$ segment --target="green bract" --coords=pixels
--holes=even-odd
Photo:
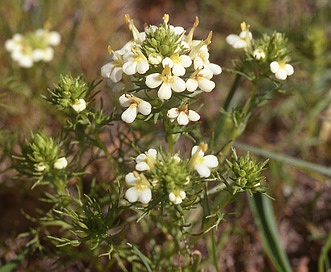
[[[234,194],[240,192],[247,191],[251,195],[258,192],[261,193],[265,193],[265,188],[263,185],[267,179],[263,176],[262,171],[266,168],[264,168],[268,160],[261,162],[257,163],[256,161],[251,158],[248,151],[245,156],[238,157],[234,149],[232,155],[234,162],[227,161],[228,164],[232,173],[230,177],[234,182],[231,186]]]

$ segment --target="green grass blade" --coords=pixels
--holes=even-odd
[[[321,251],[321,253],[319,257],[318,264],[318,272],[320,272],[329,271],[330,267],[330,263],[328,255],[328,253],[331,249],[331,233],[330,233]]]
[[[256,224],[260,233],[262,237],[262,244],[267,254],[276,268],[276,271],[291,272],[290,264],[286,255],[281,245],[280,245],[278,233],[276,227],[276,221],[275,223],[273,208],[271,204],[271,200],[267,197],[263,195],[259,194],[254,194],[249,200],[250,206],[254,216]]]
[[[24,259],[28,252],[28,249],[27,249],[24,251],[19,255],[18,255],[16,259],[6,264],[2,267],[0,268],[0,272],[10,272],[17,268],[22,260]]]

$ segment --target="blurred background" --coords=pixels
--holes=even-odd
[[[30,136],[30,132],[42,128],[54,134],[64,121],[39,96],[47,94],[47,88],[51,88],[61,74],[83,75],[88,81],[101,80],[100,67],[110,60],[107,50],[108,44],[115,50],[120,49],[131,37],[123,16],[128,13],[141,31],[145,23],[159,25],[164,13],[169,13],[171,25],[190,29],[197,15],[201,23],[195,33],[195,39],[205,39],[210,30],[214,31],[210,52],[210,60],[224,68],[233,68],[233,60],[241,54],[225,43],[225,36],[240,33],[240,23],[244,21],[250,25],[254,37],[261,37],[262,33],[282,32],[288,36],[295,73],[288,82],[291,92],[275,94],[269,103],[257,111],[242,137],[238,141],[238,149],[243,151],[248,149],[260,159],[271,157],[266,174],[270,185],[269,194],[276,199],[273,203],[280,240],[289,258],[293,271],[317,271],[319,259],[330,260],[331,236],[331,69],[331,3],[327,0],[282,0],[278,1],[264,0],[249,1],[203,0],[127,1],[115,0],[82,1],[74,0],[2,0],[0,7],[0,157],[0,266],[16,259],[23,250],[25,241],[16,237],[21,233],[27,231],[35,224],[23,214],[33,214],[39,203],[37,189],[31,190],[31,184],[20,184],[12,178],[15,173],[8,169],[10,161],[6,155],[6,150],[15,149],[15,140]],[[230,209],[234,214],[231,220],[222,223],[219,232],[219,260],[221,271],[269,271],[268,258],[261,247],[261,241],[245,196]],[[46,26],[62,35],[61,43],[55,50],[55,56],[52,62],[29,69],[21,68],[11,60],[10,55],[4,48],[4,43],[16,33],[25,33]],[[216,80],[216,89],[209,95],[204,97],[203,118],[209,128],[217,115],[233,81],[233,75],[223,72]],[[59,260],[54,256],[23,258],[16,271],[48,271]],[[100,86],[106,107],[110,109],[113,103],[109,87],[103,82]],[[89,266],[75,262],[71,271],[93,271]],[[245,98],[245,93],[249,88],[248,83],[243,80],[238,93]]]

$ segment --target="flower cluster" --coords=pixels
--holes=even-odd
[[[154,109],[157,110],[155,101],[160,100],[163,104],[168,102],[173,106],[164,114],[164,118],[177,119],[180,125],[186,125],[190,121],[196,121],[200,118],[198,114],[191,110],[188,110],[188,104],[183,98],[199,91],[210,92],[215,88],[215,84],[212,80],[214,75],[219,75],[222,71],[220,66],[209,61],[209,45],[211,42],[211,32],[208,36],[206,40],[194,40],[193,36],[199,22],[197,17],[192,28],[188,33],[180,26],[174,26],[169,24],[169,15],[165,14],[163,18],[163,23],[158,26],[153,25],[145,27],[144,32],[139,32],[130,17],[126,15],[125,19],[133,35],[133,39],[124,45],[121,49],[114,51],[109,46],[109,50],[112,60],[101,68],[101,75],[108,79],[108,84],[112,87],[114,91],[123,91],[126,93],[120,97],[120,103],[123,107],[128,108],[122,115],[122,120],[128,123],[133,122],[136,118],[138,113],[145,115],[149,115]],[[169,101],[174,97],[178,98],[176,106]]]
[[[48,89],[52,96],[48,100],[51,104],[55,105],[61,110],[68,108],[71,108],[77,113],[81,112],[86,109],[87,103],[85,100],[87,95],[90,91],[90,87],[81,76],[74,78],[69,75],[66,76],[61,76],[58,84],[56,84],[53,90]]]
[[[61,143],[56,142],[53,138],[49,137],[42,131],[32,135],[31,140],[26,142],[25,146],[22,149],[22,155],[17,158],[18,165],[17,166],[18,171],[23,175],[31,176],[35,176],[40,180],[49,175],[55,175],[58,171],[66,168],[68,164],[67,159],[61,153]]]
[[[188,191],[194,190],[194,186],[202,183],[194,183],[193,180],[207,178],[211,175],[211,169],[218,167],[218,160],[216,156],[204,154],[207,149],[207,144],[202,143],[198,146],[193,146],[191,153],[191,158],[188,160],[182,160],[177,154],[171,156],[162,154],[154,149],[150,149],[146,152],[139,155],[135,158],[136,163],[135,170],[129,173],[125,176],[125,181],[130,188],[126,191],[125,197],[130,202],[140,201],[142,203],[146,204],[150,202],[154,194],[163,199],[166,194],[170,202],[176,204],[181,204],[186,197]]]
[[[18,33],[13,35],[13,37],[5,42],[5,46],[6,50],[10,52],[12,59],[18,63],[22,67],[27,68],[31,68],[34,63],[42,61],[43,62],[48,62],[52,60],[54,55],[54,50],[52,46],[58,46],[61,40],[61,37],[59,33],[54,31],[50,31],[46,29],[37,29],[36,31],[30,32],[24,35]]]
[[[289,53],[287,47],[287,41],[284,35],[276,32],[271,35],[266,34],[265,33],[261,39],[253,39],[253,36],[245,22],[241,23],[241,31],[239,35],[231,34],[226,37],[226,42],[236,49],[244,49],[248,60],[253,59],[259,62],[262,68],[264,64],[268,65],[266,70],[271,71],[277,79],[281,80],[285,80],[289,76],[293,74],[294,72],[293,66],[289,64]]]

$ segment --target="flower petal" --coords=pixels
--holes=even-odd
[[[190,122],[189,121],[187,114],[185,112],[181,111],[179,114],[178,118],[177,119],[178,124],[181,125],[186,125]]]
[[[198,84],[197,80],[190,78],[186,81],[186,87],[189,92],[193,92],[198,88]]]
[[[189,120],[195,122],[193,121],[198,121],[200,119],[200,115],[194,111],[193,110],[189,110],[188,117]]]
[[[140,202],[144,203],[142,204],[146,204],[151,201],[152,195],[151,190],[148,188],[144,190],[140,190],[138,198]]]
[[[121,116],[121,118],[124,122],[128,123],[132,123],[135,119],[137,115],[138,109],[137,110],[137,105],[135,104],[131,104],[129,108],[124,111]]]
[[[197,164],[195,167],[196,170],[201,177],[209,177],[211,173],[210,169],[206,166],[202,164]]]
[[[172,93],[171,88],[169,84],[163,83],[160,88],[158,92],[158,96],[160,99],[164,99],[167,100],[171,98]]]
[[[179,113],[179,109],[177,108],[172,108],[168,110],[167,115],[169,118],[173,119],[178,117]]]
[[[125,194],[125,198],[130,202],[132,203],[137,201],[139,196],[139,192],[138,191],[135,187],[132,187],[128,189]]]
[[[216,156],[212,155],[207,155],[203,157],[205,158],[204,159],[203,164],[208,167],[211,168],[217,167],[218,165],[218,160]]]
[[[158,73],[155,73],[151,74],[146,77],[146,82],[145,80],[146,85],[150,88],[155,88],[161,85],[163,81],[161,75]]]
[[[170,81],[171,89],[174,90],[176,92],[181,92],[185,91],[186,87],[185,81],[177,76],[173,76],[171,82]]]
[[[151,104],[148,102],[142,100],[142,102],[141,100],[139,104],[138,102],[138,112],[139,112],[144,115],[147,115],[151,113]]]

